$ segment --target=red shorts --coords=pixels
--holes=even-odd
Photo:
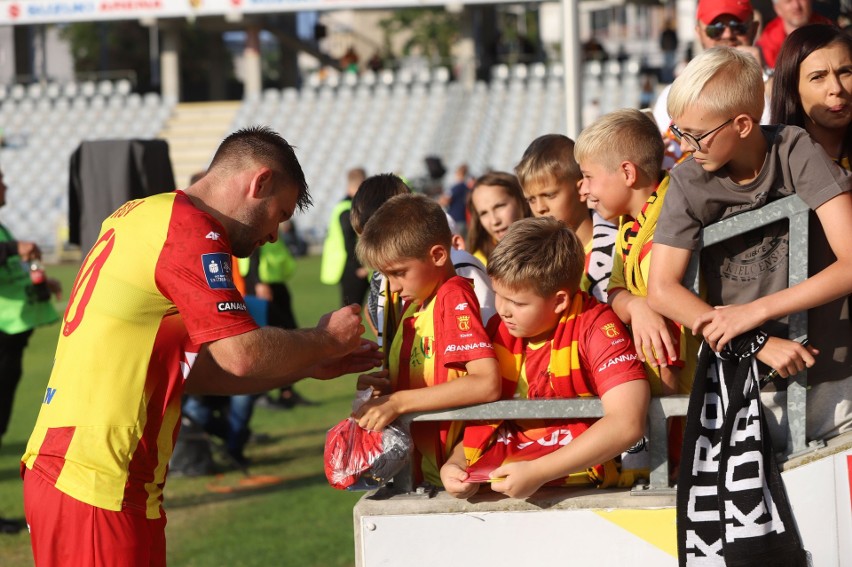
[[[24,477],[24,510],[30,533],[35,565],[39,567],[111,566],[132,567],[164,567],[166,563],[165,532],[166,518],[148,519],[143,514],[106,510],[79,501],[63,493],[36,473],[26,470]]]

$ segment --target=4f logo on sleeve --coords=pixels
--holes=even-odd
[[[209,231],[205,237],[207,239],[209,239],[215,241],[219,240],[220,236],[220,234],[214,231]]]
[[[232,277],[231,262],[231,256],[226,253],[209,253],[201,255],[202,266],[208,285],[211,289],[235,289]]]

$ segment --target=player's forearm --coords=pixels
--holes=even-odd
[[[244,379],[271,380],[280,380],[287,377],[302,377],[308,368],[326,359],[340,356],[345,353],[334,352],[336,345],[324,332],[318,329],[309,329],[287,330],[274,327],[264,327],[244,334],[211,343],[208,348],[212,357],[224,372]]]
[[[282,373],[278,376],[262,378],[247,376],[238,376],[223,369],[212,356],[207,348],[203,348],[199,354],[185,383],[185,393],[199,395],[231,395],[260,393],[279,387],[287,386],[298,380],[302,376],[296,376],[282,368]]]

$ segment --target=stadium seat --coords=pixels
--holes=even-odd
[[[97,94],[98,94],[104,97],[108,97],[113,94],[114,90],[114,85],[112,81],[106,80],[102,80],[97,83]]]

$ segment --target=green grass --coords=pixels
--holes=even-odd
[[[330,382],[302,381],[296,390],[319,405],[286,411],[256,409],[251,428],[270,437],[268,442],[247,447],[247,456],[252,459],[251,474],[284,476],[282,484],[225,493],[211,491],[209,486],[238,486],[242,473],[229,471],[221,477],[168,479],[166,491],[168,558],[170,566],[249,566],[338,567],[354,565],[352,509],[360,495],[331,489],[325,478],[321,461],[326,430],[349,414],[355,378],[347,377]],[[25,354],[23,377],[17,393],[10,427],[0,449],[0,516],[24,518],[18,462],[37,414],[50,371],[59,325],[37,329]],[[336,307],[340,298],[337,288],[318,283],[319,257],[299,259],[299,268],[291,284],[297,321],[304,326],[314,325],[321,314]],[[27,531],[17,535],[0,535],[0,563],[5,567],[32,566],[32,561]],[[78,265],[48,266],[49,275],[63,280],[66,292],[70,287]]]

